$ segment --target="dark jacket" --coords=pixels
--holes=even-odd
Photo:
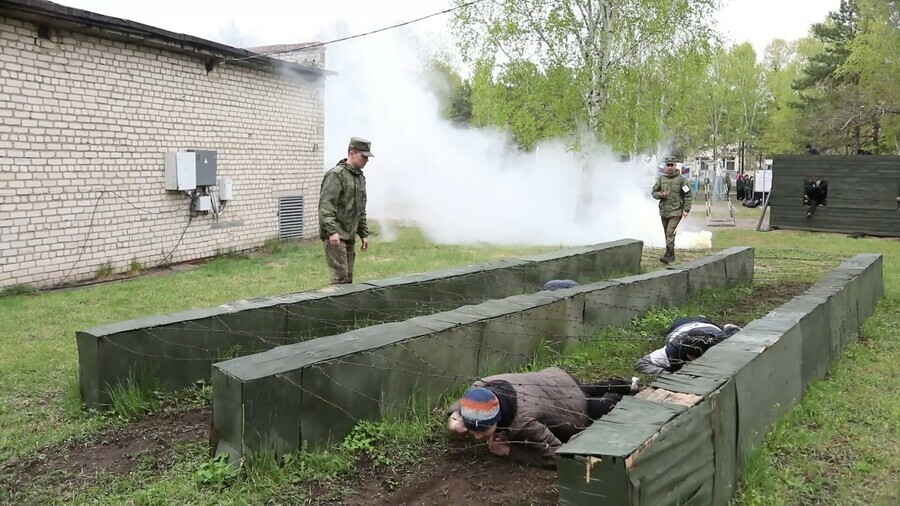
[[[352,242],[357,234],[361,238],[368,237],[366,209],[367,202],[365,177],[361,170],[355,169],[346,163],[346,159],[342,159],[335,167],[326,172],[321,187],[319,206],[320,239],[325,240],[332,234],[337,233],[342,241]]]
[[[592,423],[586,414],[587,398],[575,378],[560,368],[552,367],[535,372],[504,374],[487,377],[474,382],[472,386],[487,388],[495,393],[500,401],[501,418],[497,428],[497,434],[503,435],[510,444],[509,458],[521,463],[551,469],[556,467],[555,452],[565,442]],[[455,402],[445,413],[448,417],[459,410],[459,402]]]
[[[651,375],[660,375],[677,372],[689,361],[689,357],[699,357],[713,346],[723,341],[729,337],[723,328],[703,316],[682,318],[675,321],[669,329],[664,346],[644,356],[636,364],[634,369],[641,373]]]

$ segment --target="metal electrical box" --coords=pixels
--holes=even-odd
[[[201,212],[207,212],[212,210],[212,204],[211,197],[207,195],[202,195],[196,198],[194,205],[194,211]]]
[[[215,186],[217,183],[217,152],[210,150],[188,150],[196,155],[196,186]]]
[[[196,157],[194,153],[184,152],[168,152],[165,156],[165,186],[166,190],[182,191],[183,190],[194,190],[196,187]]]
[[[233,181],[229,178],[223,178],[219,180],[219,188],[218,197],[220,201],[225,201],[232,200],[233,196]]]

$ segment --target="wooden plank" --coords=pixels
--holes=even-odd
[[[634,396],[643,400],[667,403],[676,404],[688,407],[695,405],[702,399],[702,396],[696,395],[669,391],[664,389],[650,388],[642,391]]]

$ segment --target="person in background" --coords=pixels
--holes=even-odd
[[[491,453],[510,458],[516,462],[549,469],[555,468],[555,451],[573,436],[586,428],[595,420],[611,412],[624,395],[634,395],[638,390],[638,379],[634,377],[629,380],[616,378],[593,384],[583,384],[570,374],[556,366],[534,372],[503,374],[487,377],[474,382],[461,398],[445,411],[450,434],[455,437],[462,437],[469,433],[477,440],[485,440]]]
[[[676,230],[682,219],[687,217],[693,204],[693,197],[691,189],[684,177],[678,172],[675,157],[666,157],[665,161],[666,171],[655,183],[651,193],[653,198],[659,200],[659,212],[666,239],[666,249],[664,254],[659,260],[667,265],[675,260],[675,238]]]
[[[812,218],[818,206],[825,204],[827,193],[827,180],[816,180],[807,180],[805,183],[805,194],[808,205],[806,217],[808,219]]]
[[[681,369],[685,363],[695,360],[704,354],[708,349],[730,337],[740,331],[740,327],[730,324],[720,326],[703,315],[690,317],[683,317],[675,320],[667,331],[666,342],[664,346],[642,357],[635,365],[635,370],[641,373],[654,376],[673,373]]]
[[[368,231],[366,211],[367,200],[366,189],[366,182],[363,170],[372,154],[370,141],[353,136],[349,142],[347,158],[342,159],[324,175],[320,193],[319,207],[320,239],[324,242],[326,259],[332,284],[347,284],[353,282],[353,271],[355,260],[355,239],[358,234],[361,240],[361,250],[368,250]]]
[[[542,290],[554,291],[556,290],[574,287],[579,285],[578,283],[572,280],[552,280],[547,282],[543,285]]]

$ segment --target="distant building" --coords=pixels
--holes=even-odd
[[[119,271],[207,257],[223,251],[250,249],[273,237],[312,237],[317,235],[317,200],[323,165],[325,49],[295,45],[288,54],[273,58],[206,40],[40,0],[3,0],[0,4],[0,246],[0,287],[20,283],[47,285],[94,277],[99,271]],[[169,155],[181,183],[166,180],[166,154],[189,150],[212,151],[198,156],[203,171],[189,168],[191,155]],[[166,190],[189,184],[194,176],[193,190]]]

